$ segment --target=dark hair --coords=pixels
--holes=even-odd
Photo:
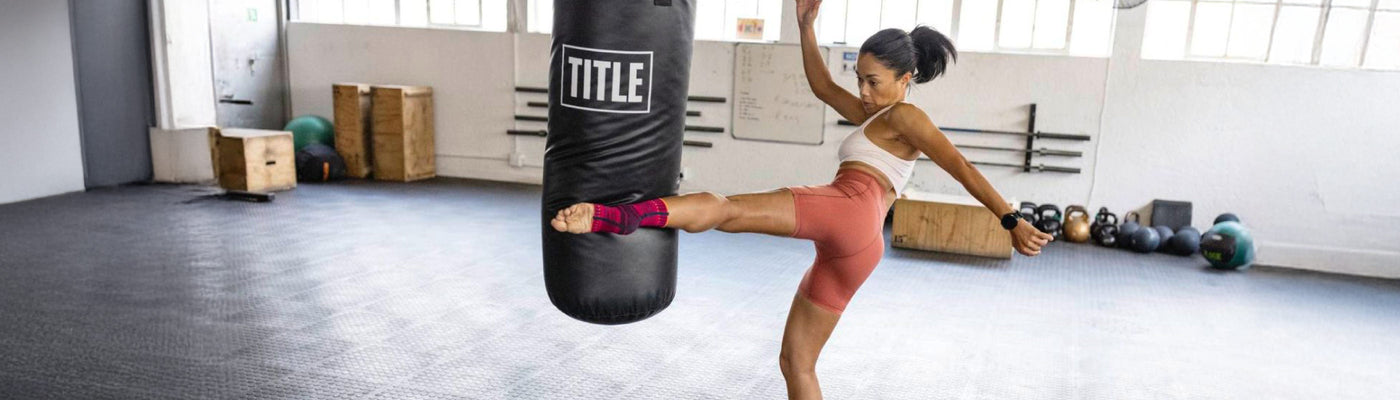
[[[860,48],[860,53],[869,53],[881,61],[885,66],[894,70],[897,77],[908,72],[914,72],[914,83],[925,83],[944,73],[950,60],[956,62],[957,52],[951,40],[939,32],[929,27],[920,25],[908,33],[898,28],[890,28],[879,31],[867,39]]]

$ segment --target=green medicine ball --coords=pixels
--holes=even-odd
[[[292,132],[294,140],[294,150],[299,152],[306,146],[313,143],[318,143],[334,147],[334,133],[332,123],[328,120],[322,117],[314,115],[305,115],[294,118],[283,129]]]
[[[1248,229],[1238,222],[1230,221],[1224,221],[1215,225],[1201,237],[1200,250],[1201,255],[1214,267],[1220,269],[1243,270],[1248,269],[1254,261],[1255,253],[1252,237]]]

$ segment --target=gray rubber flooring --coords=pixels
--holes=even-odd
[[[305,185],[267,205],[203,198],[211,189],[188,186],[129,186],[0,206],[0,398],[595,399],[781,399],[785,392],[777,366],[778,342],[791,297],[814,253],[809,242],[775,237],[713,233],[682,235],[679,293],[672,307],[650,320],[623,326],[594,326],[571,320],[551,308],[543,288],[537,226],[538,188],[464,180],[441,179],[417,184],[359,182],[331,185]],[[1266,268],[1240,273],[1213,273],[1192,259],[1058,243],[1039,258],[1002,261],[893,249],[853,301],[817,367],[828,399],[1392,399],[1400,390],[1400,290],[1397,282]]]

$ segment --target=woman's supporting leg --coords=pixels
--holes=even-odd
[[[788,317],[781,344],[779,365],[786,382],[788,399],[821,399],[822,395],[815,371],[816,361],[823,347],[829,338],[841,315],[815,305],[799,293],[794,298]]]
[[[736,195],[727,197],[708,192],[702,192],[662,198],[669,214],[664,227],[683,230],[694,233],[715,229],[732,233],[747,232],[786,236],[791,236],[796,227],[793,195],[788,189],[779,189],[767,192]],[[579,203],[559,211],[552,224],[556,230],[573,233],[591,233],[595,205],[590,203]]]

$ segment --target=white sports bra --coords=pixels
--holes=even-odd
[[[838,153],[841,162],[856,161],[869,165],[884,174],[891,183],[896,193],[896,197],[902,192],[910,177],[916,162],[915,160],[905,160],[881,148],[870,140],[865,134],[866,126],[895,105],[891,105],[869,117],[841,143]]]

